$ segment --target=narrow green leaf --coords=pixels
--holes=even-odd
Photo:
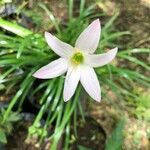
[[[123,131],[125,123],[125,120],[121,120],[123,121],[120,121],[110,137],[107,139],[106,144],[105,150],[122,150],[122,146],[124,138],[123,135]]]
[[[113,23],[119,15],[119,12],[118,12],[113,16],[112,17],[112,18],[107,22],[102,30],[105,31],[112,26]]]
[[[78,145],[78,149],[81,150],[93,150],[82,145]]]
[[[80,3],[80,9],[79,13],[80,11],[80,16],[81,16],[84,10],[85,2],[85,0],[81,0]]]
[[[6,135],[4,131],[0,129],[0,142],[5,143],[7,143],[7,140]]]
[[[33,33],[31,31],[20,26],[18,24],[7,21],[1,18],[0,19],[0,27],[13,33],[19,36],[24,37],[29,35]]]
[[[69,0],[68,4],[69,2],[68,6],[70,7],[68,7],[69,11],[68,9],[69,14],[69,18],[71,22],[73,15],[73,9],[74,5],[73,7],[74,0]]]

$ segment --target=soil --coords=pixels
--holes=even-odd
[[[127,31],[127,30],[131,32],[131,36],[124,37],[124,39],[119,40],[124,48],[131,47],[150,47],[150,38],[149,34],[150,28],[150,8],[147,3],[150,0],[134,0],[134,3],[130,0],[114,0],[114,5],[112,6],[118,7],[120,11],[120,15],[116,21],[116,27],[121,31]],[[72,142],[72,150],[76,150],[79,145],[90,148],[93,150],[103,150],[105,141],[105,132],[101,128],[94,120],[90,120],[85,124],[79,121],[77,133],[78,133],[78,141]],[[111,134],[117,122],[121,116],[120,112],[127,116],[129,112],[126,112],[122,110],[117,109],[108,102],[103,98],[101,103],[98,106],[97,103],[93,103],[90,111],[90,115],[97,120],[99,124],[101,124],[103,129],[105,130],[107,135]],[[9,137],[7,146],[8,150],[37,150],[34,145],[28,145],[24,142],[27,135],[27,128],[31,122],[27,123],[23,123],[15,127],[13,135]],[[59,20],[60,22],[66,20],[66,8],[67,10],[66,4],[63,4],[64,0],[60,3],[55,3],[54,0],[50,0],[50,2],[44,0],[44,2],[50,9]],[[42,10],[40,13],[42,12],[45,18],[42,25],[44,30],[51,30],[49,19],[46,13]],[[128,146],[133,144],[133,140],[128,140],[127,144],[125,144],[126,150]],[[131,120],[130,124],[131,128],[133,123]],[[48,3],[54,4],[56,5],[48,5]],[[130,148],[133,149],[135,145]],[[113,95],[111,92],[111,98]],[[117,101],[119,105],[121,103]],[[94,138],[93,135],[97,135]],[[31,10],[33,7],[31,5]],[[144,55],[144,59],[146,59],[145,57]],[[129,118],[129,120],[131,119],[133,118]],[[128,110],[128,108],[125,109]],[[84,124],[84,126],[81,125]]]
[[[99,124],[100,123],[97,123],[94,119],[90,117],[87,117],[85,118],[86,122],[82,122],[84,121],[80,119],[76,122],[78,123],[77,126],[77,141],[75,141],[75,142],[71,144],[71,150],[75,150],[79,149],[80,145],[81,147],[85,147],[89,150],[104,150],[105,143],[106,137],[105,131],[103,130]]]
[[[33,121],[33,115],[32,117],[29,113],[30,120],[28,117],[28,115],[26,115],[26,118],[28,118],[28,120],[25,120],[20,122],[14,126],[14,129],[11,135],[9,135],[7,139],[8,141],[5,147],[6,149],[7,150],[37,150],[39,149],[34,146],[36,145],[30,144],[26,144],[26,142],[25,142],[28,132],[28,127],[33,123],[32,119]]]
[[[150,31],[150,24],[149,26],[150,20],[150,4],[149,0],[134,0],[134,2],[133,2],[130,0],[115,0],[116,4],[118,7],[120,11],[120,14],[118,19],[117,20],[117,28],[122,31],[130,31],[131,33],[130,38],[126,38],[126,40],[124,40],[122,44],[126,47],[133,47],[131,48],[142,47],[149,48],[150,46],[150,32],[147,31]]]
[[[101,127],[94,119],[90,117],[85,117],[86,123],[82,121],[80,117],[80,119],[78,119],[77,130],[77,142],[76,140],[71,143],[70,142],[71,148],[69,149],[73,150],[77,150],[80,147],[88,148],[90,150],[104,150],[105,143],[106,137],[104,130]],[[27,131],[28,127],[32,124],[32,121],[30,120],[24,120],[26,121],[19,122],[14,128],[12,135],[8,136],[8,143],[5,148],[7,149],[5,150],[47,150],[50,144],[47,140],[47,142],[43,142],[39,147],[38,143],[36,143],[37,138],[36,137],[32,139],[32,144],[30,141],[30,144],[27,144],[26,140],[27,136]],[[73,126],[72,127],[71,134],[74,135]],[[63,148],[61,147],[59,150],[60,150]],[[63,135],[62,139],[64,137]],[[31,142],[31,139],[30,140]],[[63,139],[62,140],[63,142]]]
[[[114,92],[113,94],[110,90],[107,95],[112,98],[112,104],[111,102],[106,100],[105,97],[102,97],[102,101],[98,106],[97,103],[92,103],[90,109],[90,115],[94,118],[101,124],[107,135],[107,136],[111,135],[112,131],[113,131],[115,126],[122,116],[126,117],[128,118],[128,122],[126,125],[125,136],[126,134],[125,141],[125,142],[123,146],[125,150],[131,150],[135,149],[142,150],[149,150],[150,148],[150,139],[145,128],[149,128],[149,123],[147,123],[134,117],[129,110],[131,109],[130,106],[123,104],[123,107],[122,104],[122,100],[119,100],[114,97]],[[119,9],[120,14],[116,20],[115,23],[116,28],[120,31],[130,31],[131,35],[127,36],[123,36],[125,37],[119,39],[119,45],[121,41],[122,48],[120,48],[120,51],[125,49],[128,48],[150,48],[150,31],[150,17],[150,1],[148,0],[133,0],[135,1],[127,0],[113,0],[115,1],[105,0],[111,2],[109,4],[113,3],[113,9]],[[135,56],[139,59],[143,61],[148,63],[149,61],[149,57],[148,55],[140,54],[140,56]],[[136,70],[135,66],[133,67],[132,68],[132,64],[127,62],[123,62],[122,65],[124,65],[131,69]],[[139,140],[136,144],[135,139],[135,134],[140,133],[138,132],[142,133],[141,136],[141,140]],[[141,73],[147,75],[148,73],[144,71]],[[139,125],[140,123],[139,127],[135,127]],[[139,88],[143,88],[141,87],[136,87]]]
[[[13,131],[12,135],[8,136],[8,144],[6,145],[6,149],[9,150],[30,150],[28,149],[32,150],[36,150],[36,149],[33,145],[29,145],[25,144],[25,140],[27,136],[27,127],[30,127],[28,126],[32,124],[29,122],[25,123],[21,123],[16,127],[14,129],[14,133]]]

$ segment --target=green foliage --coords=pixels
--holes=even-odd
[[[125,120],[123,120],[119,122],[109,138],[107,139],[106,143],[105,150],[122,150],[122,146],[124,137],[123,131],[125,123]]]
[[[141,118],[139,119],[144,119],[146,121],[150,122],[150,97],[149,93],[144,93],[140,95],[139,96],[136,100],[135,105],[136,109],[134,113],[135,113],[136,117]]]
[[[79,145],[78,148],[80,150],[91,150],[91,149],[81,145]]]
[[[20,120],[21,118],[19,113],[15,112],[10,111],[12,112],[10,114],[6,119],[5,121],[4,118],[6,110],[2,109],[1,108],[0,117],[0,142],[5,143],[7,143],[7,139],[6,137],[9,133],[10,135],[13,129],[13,123],[14,123]]]
[[[55,79],[42,81],[37,83],[38,79],[33,78],[32,75],[37,69],[57,58],[57,57],[50,49],[46,43],[43,36],[21,27],[15,23],[9,22],[1,18],[0,19],[0,27],[10,32],[6,35],[4,31],[0,31],[0,67],[2,68],[2,72],[0,72],[0,92],[7,93],[15,89],[16,91],[6,111],[2,113],[1,121],[2,127],[5,125],[5,129],[1,130],[2,141],[5,141],[5,137],[4,133],[10,133],[7,129],[12,129],[12,123],[18,120],[17,115],[12,112],[12,109],[17,102],[18,106],[18,111],[22,109],[22,105],[27,96],[34,98],[38,98],[39,105],[41,108],[33,124],[29,129],[29,136],[33,134],[38,134],[40,138],[40,143],[46,135],[50,140],[53,140],[52,145],[53,149],[55,149],[62,134],[65,130],[66,136],[66,143],[65,147],[67,150],[70,135],[68,130],[72,115],[76,116],[75,111],[79,107],[80,112],[82,112],[82,108],[80,102],[80,92],[81,88],[79,87],[71,101],[64,103],[62,97],[62,92],[64,80],[64,77],[60,77]],[[116,65],[109,65],[97,69],[96,71],[100,78],[101,85],[107,85],[110,90],[114,92],[119,100],[125,100],[127,96],[134,98],[138,96],[132,92],[132,86],[134,82],[149,88],[150,79],[135,68],[134,70],[125,65],[123,66],[121,62]],[[52,24],[55,29],[57,37],[66,42],[74,45],[76,39],[82,31],[89,23],[92,19],[105,15],[102,13],[94,13],[95,9],[95,4],[85,8],[85,0],[81,0],[78,17],[73,15],[73,0],[69,0],[68,4],[69,21],[61,24],[57,20],[51,12],[42,4],[38,4],[48,15]],[[104,52],[104,48],[112,48],[116,46],[116,42],[121,36],[131,34],[127,31],[122,32],[114,30],[113,24],[119,13],[117,13],[107,21],[102,29],[102,34],[100,43],[96,53]],[[149,53],[149,49],[140,48],[140,49],[119,50],[118,57],[118,62],[127,60],[126,61],[139,67],[143,70],[149,71],[149,66],[142,60],[134,56],[140,54]],[[120,123],[109,139],[108,138],[106,149],[109,150],[113,150],[111,146],[115,146],[116,150],[120,148],[122,142],[118,143],[120,139],[122,140],[122,133],[123,123]],[[53,134],[49,136],[47,134],[47,130],[54,120],[57,122]],[[45,112],[49,112],[44,127],[39,126],[41,120]],[[106,97],[108,89],[103,88],[102,92]],[[122,47],[121,45],[117,45],[118,47]],[[38,126],[41,129],[38,131]],[[11,32],[15,34],[10,34]]]
[[[30,34],[32,34],[32,32],[31,31],[26,29],[22,27],[17,25],[18,24],[12,23],[1,18],[0,19],[0,27],[1,27],[9,31],[14,31],[12,32],[22,37],[24,37]]]
[[[11,0],[0,0],[0,6],[6,3],[11,3],[13,1]]]
[[[6,135],[4,131],[5,130],[0,129],[0,142],[3,143],[7,143],[7,140]]]

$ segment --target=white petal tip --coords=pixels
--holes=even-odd
[[[64,99],[64,102],[68,102],[69,101]]]
[[[64,102],[68,102],[70,99],[71,98],[64,98]]]
[[[56,37],[50,33],[46,31],[44,34],[47,41],[51,40],[49,39]]]
[[[118,47],[114,48],[107,52],[110,53],[113,57],[114,58],[115,57],[118,51]]]
[[[64,102],[66,102],[70,100],[72,98],[68,95],[64,93],[66,92],[63,93],[63,98]]]
[[[112,50],[117,53],[118,51],[118,47],[117,47]]]
[[[101,99],[99,99],[95,100],[95,101],[100,103],[101,101]]]
[[[119,52],[118,51],[118,47],[115,48],[111,50],[114,52],[115,53]]]
[[[38,74],[35,72],[36,73],[32,74],[33,77],[38,78],[39,78]]]
[[[48,33],[46,30],[44,33],[45,37]]]
[[[43,77],[41,77],[43,76],[35,72],[32,76],[39,79],[47,79]]]
[[[67,101],[71,100],[72,96],[70,95],[65,95],[65,93],[63,97],[64,101],[65,102],[69,102]],[[69,92],[68,90],[67,92]]]
[[[51,33],[47,32],[44,33],[45,37],[46,38],[52,35]]]
[[[98,98],[94,98],[95,101],[100,103],[101,101],[101,96],[96,97]]]
[[[101,20],[97,19],[92,22],[92,23],[94,26],[99,28],[100,26],[100,21]]]

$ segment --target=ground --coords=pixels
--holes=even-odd
[[[116,99],[115,95],[112,91],[108,91],[108,95],[112,98],[112,102],[110,102],[103,97],[101,103],[97,105],[97,102],[91,102],[88,108],[89,113],[100,125],[105,131],[107,136],[111,135],[111,134],[119,120],[124,117],[128,120],[127,121],[124,131],[125,131],[125,139],[123,149],[128,150],[150,150],[150,122],[149,118],[147,119],[140,118],[140,117],[135,115],[135,112],[139,110],[135,105],[132,107],[131,103],[129,103],[130,100],[125,102],[123,106],[121,100]],[[121,12],[118,18],[115,23],[116,28],[122,31],[130,31],[131,35],[126,37],[118,41],[122,43],[124,48],[130,47],[131,48],[141,47],[148,48],[150,47],[150,24],[149,26],[150,20],[150,4],[149,0],[134,0],[134,2],[130,0],[107,0],[102,3],[100,2],[97,3],[97,11],[104,11],[108,17],[111,17],[117,8]],[[51,26],[48,15],[44,11],[44,10],[33,1],[29,0],[28,2],[22,2],[22,6],[27,8],[30,10],[26,14],[32,17],[34,23],[30,25],[26,24],[27,27],[31,28],[37,32],[43,33],[45,31],[53,30],[53,26]],[[60,1],[48,0],[41,1],[47,5],[47,6],[58,20],[60,22],[64,22],[67,18],[67,6],[64,0]],[[144,89],[140,87],[136,89],[139,93],[143,93],[146,95],[150,92],[148,89]],[[140,56],[140,58],[150,63],[150,56]],[[33,18],[33,13],[29,13],[32,11],[36,12]],[[143,73],[149,75],[149,73],[145,72]],[[41,22],[41,18],[45,19]],[[103,20],[101,20],[101,21],[103,25]],[[36,31],[34,28],[36,25]],[[42,26],[42,31],[40,27],[40,26]],[[117,109],[115,108],[117,103]],[[114,102],[114,105],[111,103]],[[149,97],[147,96],[147,100]]]

